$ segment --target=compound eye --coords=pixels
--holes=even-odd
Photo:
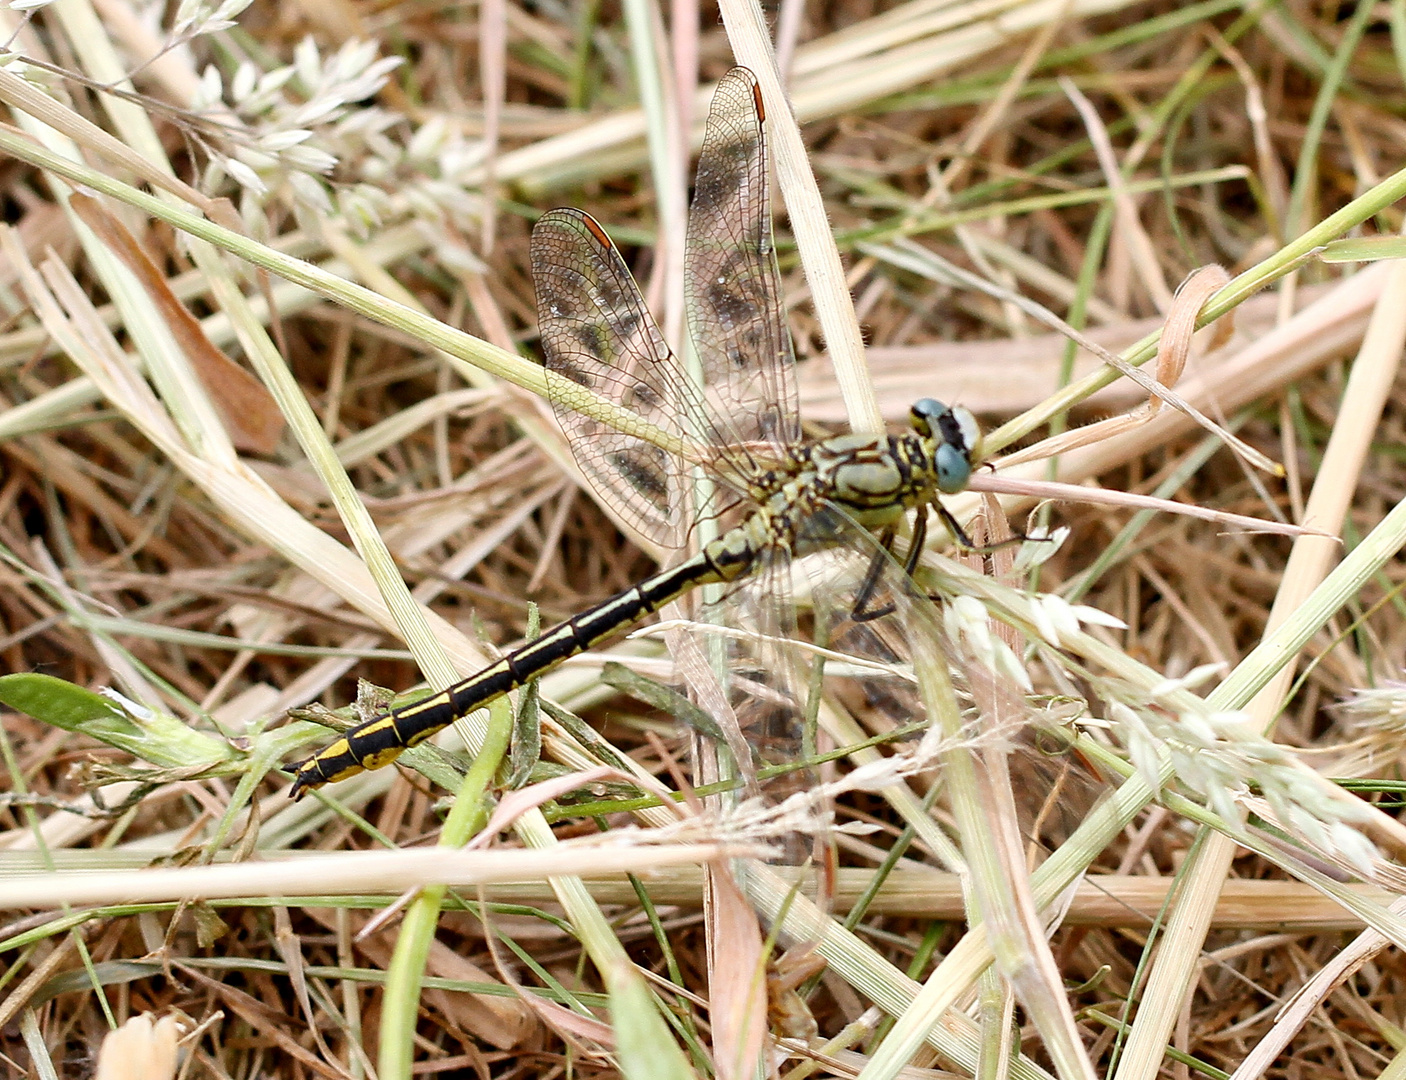
[[[931,436],[938,430],[941,416],[948,412],[947,406],[933,398],[924,398],[914,403],[910,410],[910,424],[920,435]]]
[[[939,491],[945,494],[955,494],[965,489],[969,482],[972,470],[970,460],[964,448],[960,449],[949,443],[943,443],[937,447],[934,459]]]
[[[966,407],[954,406],[950,410],[950,416],[955,425],[969,460],[980,457],[983,439],[981,428],[974,415]]]

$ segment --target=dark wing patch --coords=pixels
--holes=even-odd
[[[759,91],[754,75],[744,68],[734,68],[720,81],[707,122],[689,220],[685,285],[690,328],[703,368],[708,397],[721,419],[720,428],[739,444],[770,443],[769,457],[782,461],[800,433],[792,344],[785,322],[772,233],[768,170]]]

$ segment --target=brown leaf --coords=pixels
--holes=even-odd
[[[228,430],[235,446],[242,451],[260,454],[272,453],[282,436],[284,421],[272,396],[256,377],[230,358],[207,338],[200,324],[170,289],[165,277],[128,229],[95,198],[82,193],[73,193],[69,203],[81,219],[133,273],[166,319],[166,324],[208,391]]]

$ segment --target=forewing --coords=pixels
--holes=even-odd
[[[545,365],[569,382],[553,389],[552,403],[578,464],[605,502],[632,526],[663,548],[679,547],[698,513],[684,495],[692,489],[684,484],[687,463],[640,437],[625,434],[581,411],[593,396],[611,401],[698,450],[700,458],[716,438],[699,393],[669,349],[619,253],[597,222],[575,209],[555,209],[542,216],[532,233],[531,256]],[[700,513],[717,513],[719,507],[705,508]]]
[[[701,363],[708,400],[735,446],[759,445],[760,455],[783,460],[800,433],[792,344],[785,323],[772,233],[767,158],[763,131],[764,112],[755,76],[745,68],[733,68],[718,84],[706,126],[689,220],[686,256],[686,306],[691,335]]]

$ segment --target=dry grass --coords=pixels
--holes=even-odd
[[[669,14],[703,29],[662,38],[642,5],[199,9],[154,23],[122,3],[62,0],[33,14],[4,10],[16,61],[0,69],[7,211],[0,337],[0,667],[120,692],[127,706],[36,679],[0,679],[6,797],[0,808],[0,1067],[15,1075],[91,1075],[103,1038],[130,1017],[167,1016],[109,1041],[101,1075],[374,1076],[753,1075],[758,1065],[792,1074],[1051,1076],[1395,1075],[1404,1046],[1396,791],[1406,644],[1401,578],[1406,271],[1315,256],[1338,238],[1401,231],[1406,6],[1064,3],[856,5],[775,12],[798,130],[766,75],[766,29],[743,4]],[[941,768],[898,775],[884,710],[856,693],[827,698],[821,722],[844,776],[869,779],[841,797],[840,865],[830,920],[774,868],[721,862],[757,837],[740,823],[661,809],[655,794],[680,787],[690,739],[666,716],[608,688],[595,655],[541,680],[550,711],[534,790],[505,791],[506,707],[385,769],[290,805],[285,765],[329,737],[287,709],[356,699],[355,675],[393,688],[450,682],[526,632],[530,600],[549,624],[639,580],[660,552],[633,545],[581,486],[541,393],[526,235],[548,205],[583,205],[613,229],[667,331],[675,329],[687,162],[673,119],[687,97],[697,137],[705,90],[736,58],[762,72],[786,217],[777,224],[806,420],[815,433],[901,424],[910,401],[929,394],[982,412],[1001,480],[1055,479],[1143,493],[1337,535],[1257,536],[1203,520],[1067,502],[1036,514],[1071,533],[1002,583],[934,555],[925,584],[947,600],[910,644]],[[1155,370],[1186,401],[1286,468],[1284,479],[1261,474],[1174,407],[1139,413],[1147,395],[1040,323],[1021,299],[1036,301],[1134,364],[1153,360],[1164,319],[1177,324]],[[818,1036],[762,1043],[768,939],[753,912],[829,962],[797,995],[772,988],[771,1029],[813,1016]],[[1176,284],[1207,263],[1231,275],[1200,314],[1235,318],[1229,340],[1189,340],[1192,303]],[[1125,412],[1114,429],[1001,468],[1000,453]],[[657,638],[609,650],[646,676],[668,678]],[[1013,657],[1039,697],[1016,703]],[[1121,621],[1068,618],[1074,602]],[[954,264],[996,288],[955,283]],[[979,494],[948,503],[970,521]]]

